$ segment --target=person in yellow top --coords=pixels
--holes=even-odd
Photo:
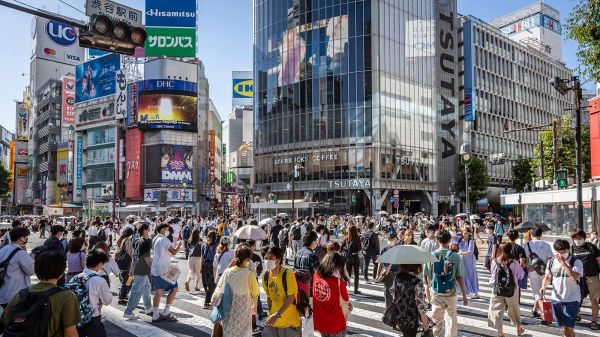
[[[265,256],[265,263],[267,271],[264,275],[263,280],[263,287],[267,296],[269,315],[263,330],[263,337],[296,337],[301,336],[301,322],[299,313],[294,302],[295,297],[298,293],[298,288],[293,271],[281,265],[285,251],[278,247],[271,247]],[[285,276],[285,284],[282,280]]]
[[[221,237],[225,236],[225,227],[227,227],[227,224],[225,218],[218,226],[218,233],[219,237]]]
[[[226,269],[220,279],[212,299],[213,306],[217,304],[224,291],[226,283],[233,292],[231,310],[222,321],[223,333],[223,337],[231,337],[252,336],[253,332],[252,325],[252,314],[254,306],[256,305],[259,292],[259,287],[254,273],[248,269],[248,265],[251,261],[252,253],[251,249],[245,245],[239,245],[235,251],[234,266]]]

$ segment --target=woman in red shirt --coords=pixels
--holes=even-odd
[[[347,317],[352,309],[346,287],[346,283],[348,279],[345,268],[345,260],[339,253],[327,253],[314,276],[313,285],[313,307],[314,327],[315,331],[320,332],[323,337],[342,337],[346,336],[347,322]]]

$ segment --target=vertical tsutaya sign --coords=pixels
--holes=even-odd
[[[115,119],[119,120],[127,118],[127,87],[126,78],[122,68],[117,71],[115,78],[116,82],[115,87]]]
[[[475,108],[476,100],[474,72],[475,54],[473,27],[473,22],[469,20],[464,23],[463,29],[464,63],[464,120],[470,122],[475,121],[476,117]]]
[[[66,126],[75,124],[75,78],[66,76],[62,78],[62,125]]]
[[[457,55],[458,40],[457,35],[456,0],[435,0],[435,11],[434,9],[436,36],[436,62],[437,68],[435,72],[437,123],[437,161],[438,165],[437,184],[437,192],[446,194],[452,181],[455,181],[457,173],[457,149],[459,145],[458,115],[457,106],[458,106]]]
[[[83,136],[76,136],[76,153],[75,158],[76,162],[75,164],[76,168],[75,183],[75,193],[73,198],[74,202],[81,202],[82,198],[82,177],[83,155]]]

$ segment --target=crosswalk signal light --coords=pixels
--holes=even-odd
[[[566,189],[568,186],[568,180],[567,182],[568,176],[568,170],[564,169],[560,169],[562,170],[557,170],[556,174],[556,178],[559,190],[560,189]]]
[[[147,35],[144,29],[140,27],[132,27],[128,24],[124,22],[115,22],[108,17],[103,15],[93,15],[87,27],[80,30],[79,37],[79,44],[81,47],[98,49],[126,55],[133,55],[136,47],[143,47],[146,39]]]

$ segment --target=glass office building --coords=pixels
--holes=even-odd
[[[436,212],[446,211],[450,186],[455,179],[459,142],[458,105],[456,1],[385,0],[254,0],[254,56],[255,194],[264,200],[276,194],[278,200],[291,199],[295,189],[295,199],[313,202],[324,202],[321,213],[371,213],[380,209]]]

